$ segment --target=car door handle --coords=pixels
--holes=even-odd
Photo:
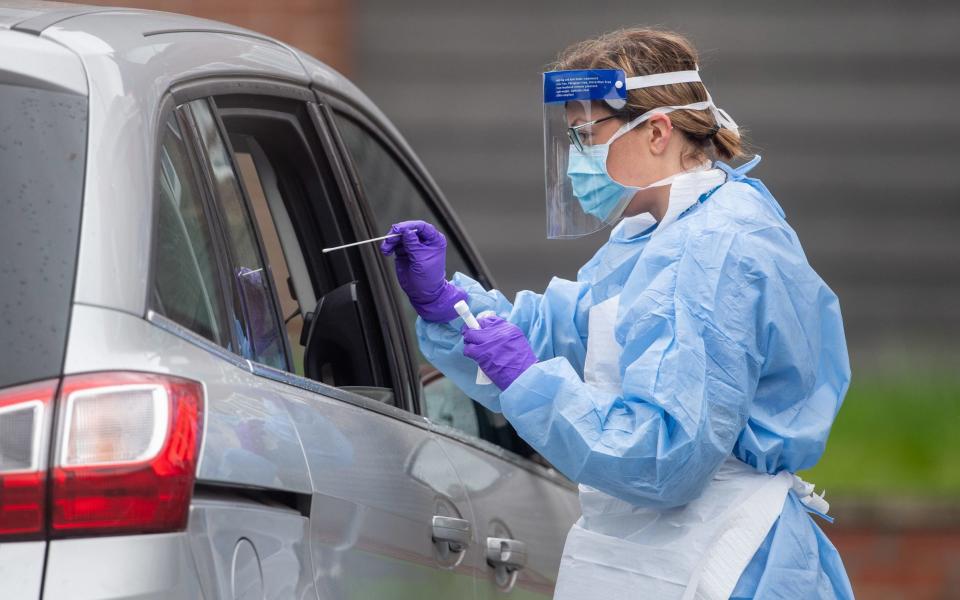
[[[486,545],[486,554],[487,562],[492,566],[496,568],[500,567],[504,569],[508,572],[518,571],[525,567],[527,559],[527,551],[525,543],[517,540],[505,538],[487,538]]]
[[[443,516],[434,516],[432,520],[432,538],[435,543],[446,543],[451,551],[455,553],[463,552],[469,545],[472,534],[472,528],[468,520],[458,518]]]

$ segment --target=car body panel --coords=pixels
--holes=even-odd
[[[42,541],[0,543],[0,598],[39,598],[43,580],[44,557],[46,550],[46,542]]]
[[[474,574],[469,557],[480,549],[471,546],[464,560],[456,565],[435,555],[431,529],[433,515],[463,518],[473,523],[473,513],[456,473],[429,429],[307,393],[287,393],[288,406],[303,439],[315,490],[311,507],[311,544],[317,588],[321,598],[333,600],[361,597],[374,597],[423,598],[427,591],[440,597],[467,598],[474,595]]]
[[[194,599],[203,598],[196,567],[191,556],[188,534],[183,533],[73,539],[50,542],[44,583],[43,600],[100,600],[104,598],[117,599],[156,600],[173,598]]]
[[[195,380],[204,383],[206,398],[203,439],[197,478],[201,481],[284,490],[297,493],[311,493],[311,483],[299,436],[282,397],[270,392],[268,383],[249,372],[246,361],[237,357],[245,366],[241,367],[210,353],[198,342],[192,343],[145,320],[117,310],[77,304],[74,308],[64,374],[111,370],[126,370],[164,373]]]
[[[434,557],[430,526],[432,515],[459,516],[473,522],[473,513],[457,475],[424,420],[413,415],[402,419],[251,374],[241,358],[234,365],[200,338],[189,341],[150,322],[114,309],[75,305],[64,374],[106,370],[129,370],[167,373],[204,382],[206,395],[204,436],[197,478],[202,483],[282,490],[311,495],[309,544],[313,563],[313,583],[323,598],[338,599],[390,588],[418,599],[425,590],[440,589],[445,597],[472,597],[479,545],[472,546],[458,568],[440,569]],[[251,523],[244,513],[218,517],[222,529],[247,529]],[[223,547],[203,550],[214,564],[223,563]],[[204,584],[221,591],[226,583],[220,578]],[[191,530],[196,526],[191,512]]]
[[[264,506],[238,500],[209,498],[203,496],[194,499],[191,509],[188,538],[204,598],[252,598],[268,600],[317,599],[311,576],[310,550],[308,540],[309,519],[295,510]]]
[[[21,0],[13,1],[7,0],[0,8],[0,29],[8,29],[16,25],[21,22],[70,6],[69,4],[59,3],[43,2],[31,0]]]
[[[512,462],[469,444],[463,444],[454,437],[441,436],[438,441],[458,471],[475,513],[475,541],[479,548],[485,549],[487,537],[513,539],[525,543],[528,552],[526,566],[519,571],[517,579],[509,593],[512,598],[551,599],[567,530],[579,516],[578,500],[570,485],[558,482],[560,478],[544,477],[531,470],[519,468]],[[496,583],[494,569],[487,563],[485,553],[480,551],[476,565],[478,572],[478,599],[499,598],[505,591]]]

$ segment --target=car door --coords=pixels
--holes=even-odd
[[[239,346],[261,383],[257,393],[280,398],[296,423],[296,432],[307,459],[312,490],[308,511],[314,584],[320,599],[442,596],[473,598],[476,579],[465,557],[472,550],[461,539],[473,526],[473,513],[454,469],[425,420],[413,413],[408,367],[395,347],[401,338],[391,321],[378,314],[383,285],[367,269],[362,251],[324,253],[322,249],[354,239],[348,215],[352,198],[330,159],[315,124],[315,108],[306,89],[261,82],[244,93],[244,85],[227,87],[228,92],[188,103],[205,147],[210,170],[218,185],[232,263],[228,270],[234,292]]]
[[[475,543],[483,550],[474,556],[481,583],[477,593],[482,599],[510,594],[517,597],[551,597],[566,533],[578,514],[575,487],[546,464],[516,433],[501,415],[492,413],[470,399],[426,361],[415,346],[414,324],[417,317],[395,285],[393,298],[400,304],[409,356],[416,371],[419,412],[428,418],[464,484],[476,517]],[[421,219],[435,223],[448,237],[447,263],[449,272],[460,271],[489,286],[490,281],[451,214],[445,208],[429,180],[410,156],[372,121],[346,103],[328,99],[327,116],[335,125],[346,160],[350,161],[359,193],[363,199],[370,230],[367,235],[382,235],[394,221]],[[393,270],[387,261],[381,260],[383,270]]]

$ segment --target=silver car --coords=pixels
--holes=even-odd
[[[389,121],[346,79],[313,58],[263,35],[216,22],[139,10],[0,1],[0,582],[0,599],[213,598],[548,598],[552,593],[566,531],[578,514],[575,487],[536,457],[503,419],[469,400],[418,354],[410,311],[387,262],[372,244],[324,254],[325,248],[380,235],[395,221],[420,218],[437,223],[450,239],[448,267],[493,283],[433,181]]]

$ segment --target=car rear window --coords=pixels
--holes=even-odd
[[[83,185],[87,123],[87,101],[85,97],[53,90],[31,88],[4,82],[4,74],[0,70],[0,332],[0,388],[59,375],[63,360],[76,263]]]

